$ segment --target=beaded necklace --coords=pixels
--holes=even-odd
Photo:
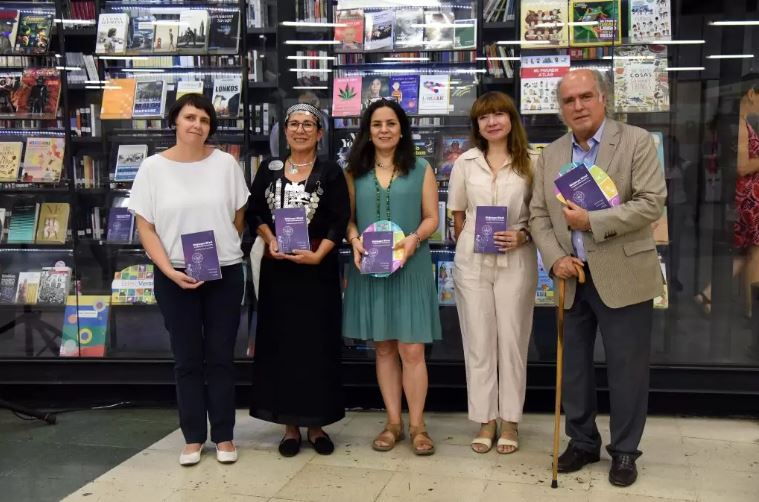
[[[376,217],[378,222],[383,219],[380,213],[381,201],[381,187],[377,176],[376,167],[382,168],[384,166],[380,163],[377,163],[375,168],[373,171],[376,196]],[[390,195],[391,189],[396,173],[396,169],[394,166],[386,192],[386,217],[384,219],[392,221],[390,215]]]

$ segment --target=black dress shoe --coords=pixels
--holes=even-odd
[[[284,438],[280,441],[278,449],[280,454],[285,457],[292,457],[299,453],[301,445],[301,439],[299,435],[297,438]]]
[[[332,441],[326,433],[322,436],[318,436],[313,440],[309,437],[307,438],[309,443],[319,455],[331,455],[334,451],[334,445]]]
[[[609,480],[611,484],[616,486],[625,487],[632,485],[637,480],[637,469],[635,463],[636,458],[634,455],[622,454],[613,457],[611,468],[609,472]]]
[[[568,473],[577,471],[587,464],[597,462],[599,461],[600,457],[599,453],[595,453],[580,449],[570,444],[562,455],[559,456],[558,463],[558,472],[563,473]]]

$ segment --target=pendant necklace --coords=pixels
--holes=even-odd
[[[377,221],[382,220],[381,215],[381,187],[377,175],[377,168],[383,168],[383,164],[378,162],[377,162],[374,171],[373,169],[376,195],[376,215]],[[394,165],[391,177],[386,192],[385,202],[386,208],[386,220],[391,221],[390,212],[390,195],[391,189],[396,173],[396,169]]]
[[[288,170],[289,174],[294,175],[299,173],[300,168],[308,166],[315,162],[315,158],[312,160],[304,163],[298,164],[294,163],[291,158],[288,158],[287,163],[290,165]]]

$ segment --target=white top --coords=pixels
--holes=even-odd
[[[128,207],[131,212],[139,215],[153,225],[174,267],[185,268],[181,239],[182,234],[213,230],[216,243],[220,266],[232,265],[242,261],[241,238],[234,225],[235,212],[244,207],[248,200],[249,192],[243,172],[234,157],[217,149],[206,158],[196,162],[176,162],[156,153],[143,161],[133,183]]]

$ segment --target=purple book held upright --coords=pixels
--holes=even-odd
[[[310,250],[310,244],[308,232],[308,224],[305,208],[282,208],[274,210],[275,232],[280,253],[292,253],[293,250]]]
[[[186,267],[185,272],[187,275],[199,281],[209,281],[221,279],[222,277],[216,245],[213,231],[203,231],[201,232],[186,234],[182,234],[181,238]]]
[[[393,252],[393,247],[394,243],[392,231],[381,231],[379,232],[364,232],[362,236],[363,246],[367,253],[361,261],[361,274],[383,274],[392,272]]]
[[[474,253],[499,253],[498,247],[494,241],[494,233],[508,230],[507,211],[507,207],[503,206],[476,206]]]
[[[558,190],[567,201],[571,201],[584,209],[591,211],[610,208],[611,206],[605,195],[590,173],[585,165],[581,164],[555,180],[555,184]]]

